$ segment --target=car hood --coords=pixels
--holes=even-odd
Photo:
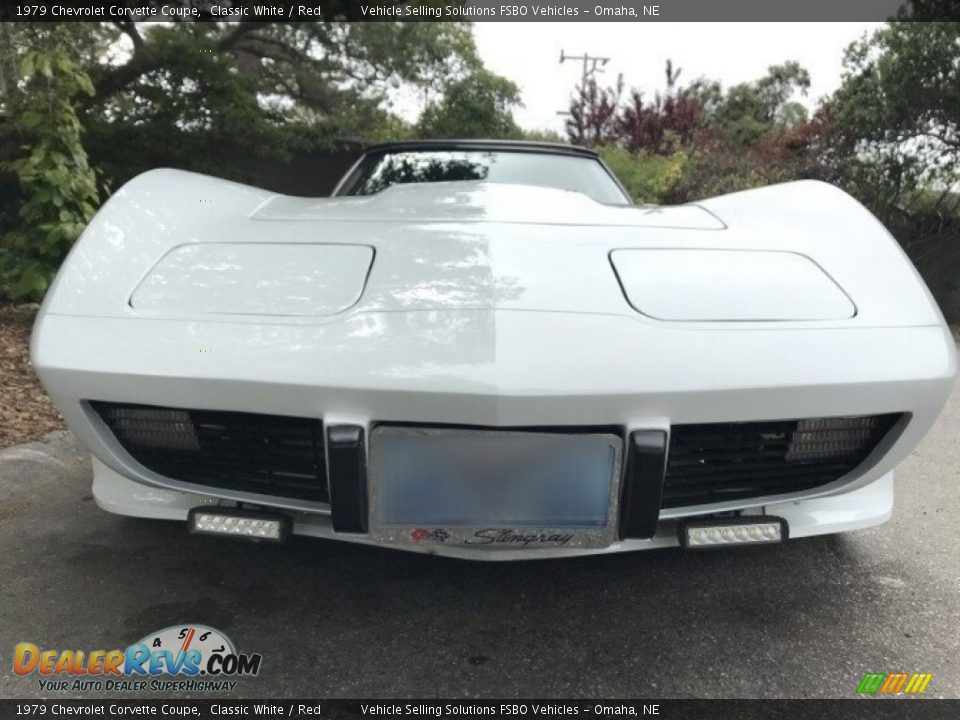
[[[602,204],[579,192],[534,186],[474,181],[459,181],[394,185],[375,195],[326,198],[273,196],[252,214],[252,219],[263,221],[348,221],[375,222],[498,222],[516,224],[531,224],[679,228],[695,230],[719,230],[725,228],[721,220],[704,208],[694,205],[668,207],[612,205]]]
[[[676,207],[623,207],[602,205],[579,193],[546,188],[471,182],[395,186],[373,197],[294,198],[191,173],[163,170],[140,175],[115,194],[89,225],[48,295],[45,311],[60,314],[289,323],[331,322],[361,313],[494,310],[619,315],[656,323],[813,323],[819,326],[938,324],[940,317],[922,282],[893,239],[863,207],[836,188],[816,182],[790,183]]]

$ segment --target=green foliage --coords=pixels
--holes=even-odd
[[[432,99],[423,126],[435,128],[438,134],[512,136],[520,133],[509,112],[519,99],[515,85],[485,70],[476,52],[469,23],[366,23],[345,21],[345,10],[335,3],[317,23],[221,22],[155,24],[126,22],[54,24],[0,24],[0,283],[0,295],[40,298],[53,271],[99,203],[92,165],[102,173],[104,187],[118,187],[136,174],[153,167],[172,166],[256,184],[258,162],[273,163],[341,147],[413,136],[416,129],[392,111],[393,98],[412,91]],[[10,184],[4,174],[12,174],[18,182]]]
[[[618,146],[606,145],[597,149],[602,159],[616,176],[620,179],[634,201],[639,204],[657,204],[669,202],[673,196],[689,161],[689,155],[684,151],[678,151],[668,155],[644,153],[633,154]]]
[[[567,137],[558,132],[551,130],[522,130],[522,139],[535,142],[545,142],[563,144],[569,143]]]
[[[746,153],[731,147],[725,147],[696,153],[685,166],[682,178],[675,184],[673,201],[686,202],[797,179],[798,175],[794,172],[792,167],[768,164],[757,158],[753,152]]]
[[[12,298],[41,299],[60,263],[95,211],[98,201],[95,172],[89,167],[87,155],[81,142],[81,125],[72,103],[77,94],[93,95],[94,89],[89,77],[76,65],[67,49],[68,34],[64,31],[52,36],[54,41],[46,50],[30,52],[23,56],[20,71],[25,80],[24,92],[14,101],[9,101],[4,111],[16,118],[24,136],[30,140],[15,157],[2,163],[0,170],[12,172],[18,179],[25,197],[16,212],[21,223],[4,235],[0,244],[0,294]]]
[[[84,114],[91,156],[118,183],[143,170],[160,165],[169,165],[251,182],[249,163],[241,163],[253,154],[264,159],[288,159],[291,155],[332,147],[345,140],[376,141],[411,132],[389,109],[390,94],[399,88],[430,90],[443,78],[463,76],[479,63],[468,26],[454,23],[272,23],[178,23],[171,26],[147,26],[142,35],[137,28],[128,28],[123,40],[133,43],[133,55],[126,64],[117,67],[100,62],[92,73],[99,93]]]
[[[749,145],[775,129],[794,126],[808,119],[804,106],[792,100],[796,93],[805,94],[811,85],[808,71],[792,60],[780,65],[771,66],[766,75],[755,81],[732,86],[724,93],[718,83],[702,79],[695,81],[685,92],[703,107],[705,124],[710,127],[721,128],[729,139],[742,146]]]
[[[885,223],[915,263],[949,320],[960,320],[960,173],[960,22],[892,22],[850,46],[845,56],[843,83],[821,112],[831,125],[823,160],[836,173],[831,179],[852,193]],[[946,13],[936,9],[937,2],[913,2],[912,14],[922,20],[926,11],[942,18]]]
[[[437,99],[439,88],[478,74],[494,83],[504,80],[485,72],[477,55],[470,26],[465,23],[376,23],[346,22],[334,5],[323,23],[78,23],[71,25],[74,60],[90,75],[97,92],[77,105],[89,156],[114,188],[152,166],[172,166],[256,183],[256,160],[273,162],[346,144],[390,139],[412,135],[413,129],[393,112],[391,103],[398,94],[416,92]],[[16,24],[4,27],[1,41],[15,51],[0,51],[0,84],[7,57],[48,48],[57,26]],[[0,160],[6,154],[0,129]]]
[[[412,137],[522,137],[562,141],[558,135],[520,131],[511,114],[520,102],[516,85],[482,67],[468,23],[354,23],[334,3],[319,23],[136,23],[0,24],[0,253],[0,294],[40,298],[52,272],[97,205],[95,165],[114,188],[144,169],[170,165],[257,183],[252,159],[275,162],[340,145]],[[567,130],[572,141],[593,144],[638,202],[675,203],[808,176],[838,183],[873,210],[893,231],[934,284],[959,297],[956,235],[960,182],[960,22],[893,22],[848,48],[842,87],[809,118],[799,99],[810,87],[810,75],[794,61],[773,66],[759,79],[725,88],[705,78],[678,87],[679,70],[668,67],[666,94],[581,88]],[[415,124],[403,121],[393,105],[399,97],[422,96],[427,107]],[[943,0],[914,0],[911,7],[918,20]],[[11,199],[3,172],[14,177],[17,195]]]
[[[960,22],[894,22],[851,46],[846,53],[844,78],[841,87],[829,101],[828,110],[835,128],[833,143],[834,165],[844,170],[840,180],[848,187],[856,188],[861,198],[885,219],[904,198],[923,186],[939,187],[947,194],[960,180]]]
[[[456,79],[445,84],[441,98],[427,106],[423,112],[416,128],[420,137],[435,138],[516,138],[522,135],[512,116],[512,109],[519,104],[519,91],[515,84],[482,68],[478,68],[465,77]]]
[[[810,83],[809,73],[795,62],[769,67],[767,74],[754,82],[738,84],[724,91],[719,83],[700,79],[685,87],[676,84],[680,71],[668,62],[666,68],[667,91],[647,98],[640,89],[632,89],[623,100],[622,93],[591,87],[579,91],[571,106],[571,116],[580,122],[567,122],[570,139],[594,143],[603,158],[639,203],[669,203],[684,202],[816,174],[813,149],[820,127],[806,122],[806,110],[792,99],[797,92],[805,92]]]

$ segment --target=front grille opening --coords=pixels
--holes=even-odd
[[[676,425],[671,428],[670,446],[661,507],[668,508],[754,498],[809,490],[831,483],[859,466],[903,415],[895,414],[758,422]]]
[[[178,481],[246,492],[329,503],[325,465],[322,422],[316,419],[249,413],[181,409],[94,401],[90,404],[126,451],[137,461],[155,473]]]

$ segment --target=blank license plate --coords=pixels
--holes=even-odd
[[[438,543],[500,549],[559,547],[607,547],[614,538],[623,439],[614,434],[510,431],[379,426],[371,434],[370,464],[371,534],[380,542],[408,544]]]

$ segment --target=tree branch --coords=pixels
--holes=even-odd
[[[144,41],[134,21],[127,21],[114,21],[113,24],[122,32],[130,38],[134,46],[134,54],[142,49]]]
[[[96,94],[83,103],[85,107],[92,107],[102,103],[143,75],[162,65],[161,59],[155,58],[146,58],[143,53],[135,53],[133,57],[125,64],[108,70],[94,80]]]
[[[247,22],[241,22],[230,32],[223,37],[217,44],[217,49],[221,51],[226,51],[231,50],[245,37],[256,30],[264,28],[274,24],[270,22],[251,21]]]

